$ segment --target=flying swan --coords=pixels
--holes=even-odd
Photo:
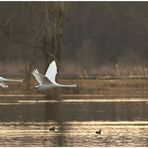
[[[4,82],[23,82],[23,80],[20,80],[8,79],[1,77],[0,78],[0,86],[4,88],[7,88],[9,86]]]
[[[45,75],[44,75],[40,73],[39,72],[36,68],[32,73],[38,82],[39,84],[39,85],[34,87],[37,89],[42,90],[46,90],[50,88],[59,87],[77,87],[77,86],[76,84],[72,85],[67,85],[59,84],[55,81],[57,72],[57,68],[56,63],[54,60],[49,66]]]

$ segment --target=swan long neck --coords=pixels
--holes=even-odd
[[[10,79],[6,79],[3,81],[12,82],[23,82],[23,80],[18,80]]]
[[[69,87],[73,88],[77,87],[77,84],[69,85],[60,84],[56,83],[57,86],[62,87]]]

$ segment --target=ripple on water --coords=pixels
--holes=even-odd
[[[148,146],[147,142],[148,140],[148,124],[146,125],[147,121],[143,122],[137,122],[139,121],[131,122],[108,122],[98,121],[92,122],[94,121],[86,122],[65,122],[60,125],[59,123],[55,122],[25,122],[1,122],[0,125],[0,146],[90,146],[144,146]],[[63,127],[62,129],[56,132],[48,130],[53,125],[57,128]],[[102,129],[101,135],[95,133],[97,129]]]

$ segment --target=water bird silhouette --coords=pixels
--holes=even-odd
[[[100,134],[101,136],[101,130],[99,130],[95,132],[97,133],[95,134]]]
[[[4,82],[23,82],[23,80],[18,80],[12,79],[8,79],[1,77],[0,78],[0,86],[4,88],[7,88],[9,86]]]
[[[56,128],[54,126],[48,129],[51,131],[55,131]]]
[[[76,84],[70,85],[58,84],[56,81],[57,68],[56,63],[54,60],[50,65],[49,63],[49,66],[45,75],[44,75],[40,73],[39,72],[36,68],[32,73],[36,79],[39,84],[40,85],[33,87],[40,90],[47,90],[51,88],[60,87],[68,87],[66,88],[73,87],[77,87],[77,85]]]

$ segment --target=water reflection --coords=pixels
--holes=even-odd
[[[148,104],[146,98],[142,99],[132,98],[133,99],[119,98],[108,99],[102,98],[97,98],[93,99],[87,98],[81,99],[83,98],[61,98],[57,100],[55,99],[50,100],[50,99],[39,97],[41,98],[13,98],[14,99],[10,98],[0,99],[0,146],[90,146],[148,146],[148,115]],[[53,126],[59,130],[53,131],[48,130]],[[103,130],[101,135],[95,133],[99,129]]]
[[[147,142],[148,140],[148,122],[123,122],[125,123],[119,122],[113,122],[109,121],[103,122],[96,121],[96,122],[91,121],[83,122],[63,122],[63,126],[64,132],[63,130],[55,132],[53,131],[49,131],[49,127],[54,124],[57,128],[58,126],[57,122],[53,122],[48,121],[50,122],[22,122],[24,123],[18,122],[1,122],[0,125],[0,142],[0,146],[148,146]],[[102,134],[98,136],[95,132],[97,128],[102,130]],[[140,126],[137,125],[140,124]]]
[[[146,121],[148,118],[148,112],[147,107],[148,109],[148,103],[146,102],[84,102],[86,103],[78,102],[79,103],[73,102],[64,102],[54,103],[55,102],[48,103],[41,103],[37,102],[32,104],[33,103],[21,103],[17,102],[10,103],[6,102],[2,102],[1,104],[0,102],[0,121],[46,121],[51,120],[56,121],[60,123],[61,124],[63,124],[59,122],[71,121],[92,121],[90,120],[98,121],[102,120],[107,121],[105,120],[116,121],[124,120],[122,121],[130,120],[128,121],[138,120],[142,120]]]

